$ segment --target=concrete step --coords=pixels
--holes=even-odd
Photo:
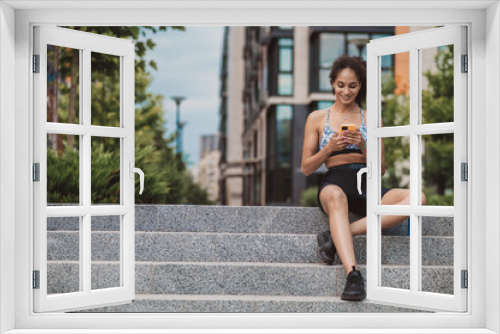
[[[136,248],[136,261],[173,262],[181,261],[196,262],[256,262],[279,263],[320,263],[316,254],[317,246],[316,235],[295,234],[203,233],[181,232],[168,233],[164,232],[136,232],[135,236]],[[48,260],[66,260],[75,261],[79,259],[78,255],[79,233],[73,231],[53,232],[48,232]],[[422,256],[424,265],[453,265],[453,237],[422,237],[423,252]],[[117,261],[119,257],[119,232],[100,232],[92,232],[92,259],[99,261]],[[409,237],[403,236],[383,236],[382,253],[382,264],[409,264]],[[366,236],[356,236],[354,240],[356,259],[359,264],[366,264]]]
[[[317,264],[214,263],[137,262],[136,267],[136,294],[168,294],[205,295],[268,295],[291,296],[338,296],[344,290],[346,273],[341,265],[330,266]],[[62,262],[50,261],[48,265],[48,293],[56,293],[77,291],[79,273],[78,262]],[[422,270],[423,274],[423,291],[453,294],[453,266],[424,266]],[[119,286],[119,264],[115,262],[94,262],[92,269],[92,287],[96,289]],[[382,286],[409,289],[409,266],[383,266]],[[359,266],[364,278],[366,279],[366,266]]]
[[[328,229],[328,217],[317,208],[289,207],[244,207],[210,206],[168,205],[136,205],[136,231],[196,232],[258,233],[314,234]],[[422,227],[423,235],[430,236],[453,236],[453,218],[435,217],[424,217]],[[48,218],[48,230],[78,230],[78,218]],[[93,230],[118,230],[120,221],[116,215],[106,217],[92,217]],[[399,225],[383,231],[383,235],[408,235],[408,225],[406,221]],[[361,217],[352,214],[348,215],[351,222]]]
[[[247,295],[240,296],[228,295],[165,295],[137,294],[135,300],[131,303],[123,305],[99,308],[82,311],[78,313],[87,313],[91,312],[108,313],[116,312],[121,313],[168,313],[190,313],[194,312],[223,313],[235,312],[242,313],[278,313],[285,312],[290,313],[295,312],[308,313],[312,312],[317,313],[359,313],[357,312],[368,313],[425,312],[420,310],[375,304],[367,300],[359,302],[342,301],[338,296],[313,297],[309,296],[281,296]]]

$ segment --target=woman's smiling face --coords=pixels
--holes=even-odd
[[[354,103],[357,96],[361,88],[361,84],[354,71],[349,68],[346,68],[340,71],[339,70],[337,77],[334,82],[332,86],[335,92],[337,102],[341,102],[343,104],[349,104]]]

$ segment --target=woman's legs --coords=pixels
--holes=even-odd
[[[408,189],[396,189],[398,188],[389,190],[382,198],[382,205],[409,205],[410,201],[410,194]],[[381,228],[384,229],[392,227],[398,225],[408,218],[408,216],[397,216],[385,215],[382,219],[381,224]],[[350,231],[353,236],[364,234],[366,233],[366,216],[354,222],[350,226]],[[422,193],[422,205],[425,205],[427,200],[425,194]]]
[[[321,204],[325,212],[329,217],[330,231],[338,254],[343,264],[346,274],[351,271],[353,265],[357,270],[357,266],[354,251],[353,238],[349,224],[348,213],[348,204],[346,195],[341,188],[335,185],[329,185],[321,190],[320,195]]]

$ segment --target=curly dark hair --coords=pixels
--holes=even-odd
[[[361,87],[359,92],[355,100],[358,105],[361,106],[361,103],[365,101],[366,97],[366,61],[363,60],[362,57],[356,57],[345,55],[343,55],[334,60],[331,71],[329,76],[331,85],[336,80],[338,73],[344,69],[348,68],[354,71],[358,79],[361,83]],[[335,91],[332,86],[332,92],[335,96]]]

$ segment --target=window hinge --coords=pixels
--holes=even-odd
[[[40,289],[40,271],[38,270],[34,270],[33,273],[33,289]]]
[[[466,270],[462,270],[461,273],[461,288],[464,289],[468,288],[468,271]]]
[[[461,181],[468,181],[468,164],[466,163],[461,163]]]
[[[40,55],[36,54],[34,55],[33,56],[33,73],[40,73]]]
[[[33,166],[33,181],[38,182],[40,181],[40,164],[38,163],[34,163]]]
[[[468,73],[468,56],[466,55],[461,55],[461,73]]]

